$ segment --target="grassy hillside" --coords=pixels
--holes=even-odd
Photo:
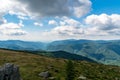
[[[56,77],[60,77],[61,79],[59,80],[64,80],[65,74],[65,68],[66,62],[67,60],[62,59],[52,58],[36,55],[24,52],[19,52],[7,50],[4,50],[0,49],[0,65],[3,65],[5,63],[9,63],[7,62],[13,63],[17,65],[19,65],[22,78],[24,79],[22,80],[42,80],[42,78],[38,76],[39,73],[43,71],[49,71],[52,75],[52,76]],[[76,74],[75,74],[77,79],[80,75],[81,75],[87,78],[87,80],[113,80],[120,79],[120,67],[114,66],[109,66],[100,64],[92,63],[84,61],[74,61],[75,70]]]

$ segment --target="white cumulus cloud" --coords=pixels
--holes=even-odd
[[[50,25],[57,25],[58,24],[55,20],[51,20],[47,23]]]
[[[66,17],[62,17],[60,21],[59,23],[58,21],[58,26],[57,26],[50,31],[45,32],[46,35],[52,35],[60,37],[64,38],[62,37],[66,38],[70,38],[77,37],[79,36],[79,38],[81,34],[81,37],[84,33],[84,28],[82,28],[82,24],[78,21],[74,19]]]
[[[34,25],[37,26],[43,26],[43,24],[42,23],[34,22]]]
[[[120,33],[120,15],[118,14],[106,15],[108,14],[103,14],[99,15],[92,15],[88,16],[85,20],[86,24],[89,26],[89,30],[94,30],[90,32],[92,33],[93,32],[97,32],[95,33],[99,35],[100,33],[104,35],[107,35],[105,34],[109,35],[113,35],[118,34],[119,31]]]
[[[1,24],[0,27],[0,33],[4,35],[13,35],[17,36],[22,35],[26,35],[24,34],[28,33],[20,28],[24,25],[22,25],[14,23],[3,23],[5,24]]]
[[[80,38],[87,39],[115,39],[117,38],[118,40],[120,33],[120,15],[118,14],[114,14],[110,15],[104,14],[96,15],[92,14],[94,15],[89,15],[89,16],[85,18],[85,20],[84,24],[82,23],[79,22],[81,21],[77,21],[77,20],[66,17],[63,17],[61,21],[59,22],[59,26],[58,26],[54,28],[50,31],[45,32],[46,35],[52,35],[57,36],[57,38],[67,39],[69,38],[82,39]]]

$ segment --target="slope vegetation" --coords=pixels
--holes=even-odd
[[[66,61],[68,60],[56,58],[51,58],[38,55],[33,54],[26,52],[13,51],[0,49],[0,65],[3,65],[5,63],[13,63],[19,66],[20,68],[21,75],[23,79],[24,80],[42,80],[42,78],[38,76],[39,73],[44,71],[48,71],[50,72],[52,76],[56,77],[60,77],[60,80],[66,80],[64,79],[65,77],[65,71]],[[74,61],[75,70],[76,80],[77,80],[78,77],[83,76],[87,78],[87,80],[115,80],[120,79],[120,67],[114,66],[110,66],[94,63],[92,63],[84,61]]]

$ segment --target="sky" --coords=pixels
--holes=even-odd
[[[51,41],[69,39],[81,39],[100,40],[107,40],[120,39],[120,0],[0,0],[1,4],[0,5],[0,40],[16,40],[35,41]]]

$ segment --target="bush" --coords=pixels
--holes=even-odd
[[[70,60],[69,60],[66,65],[66,76],[65,80],[74,80],[75,76],[74,65],[74,63]]]

